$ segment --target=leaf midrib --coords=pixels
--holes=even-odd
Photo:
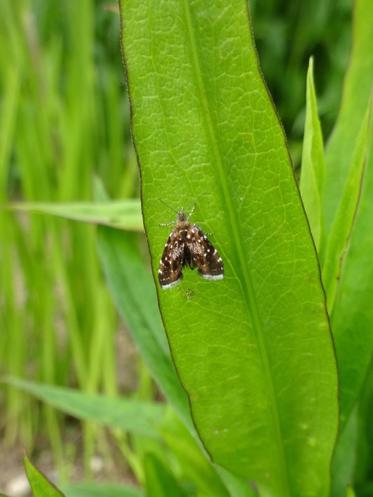
[[[241,280],[242,286],[242,291],[246,304],[246,308],[251,318],[255,335],[257,342],[268,388],[274,432],[277,438],[277,450],[278,460],[281,466],[282,484],[283,495],[291,496],[288,468],[286,454],[283,443],[281,425],[277,407],[276,396],[272,379],[272,373],[267,352],[267,347],[264,338],[259,312],[256,304],[255,293],[251,280],[249,271],[241,242],[240,230],[237,224],[230,193],[229,188],[225,180],[223,163],[217,138],[211,115],[209,104],[207,98],[203,79],[201,72],[197,46],[193,29],[190,8],[188,0],[183,0],[184,9],[187,29],[190,40],[192,66],[197,85],[198,90],[206,119],[203,119],[209,141],[216,161],[220,182],[223,192],[223,199],[226,205],[229,218],[228,226],[230,226],[233,234],[232,238],[238,254],[243,276]]]

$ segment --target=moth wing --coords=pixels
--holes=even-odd
[[[190,265],[192,268],[197,267],[199,273],[203,278],[213,280],[223,279],[224,275],[224,265],[222,260],[217,251],[207,237],[199,227],[195,225],[193,225],[188,233],[189,235],[186,240],[186,247],[190,254]]]
[[[168,238],[161,258],[158,273],[158,277],[160,285],[164,289],[170,288],[177,285],[180,281],[182,277],[182,269],[184,262],[184,254],[185,246],[184,242],[180,239],[176,230],[174,230]]]

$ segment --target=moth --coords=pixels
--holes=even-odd
[[[189,222],[188,217],[184,211],[180,210],[177,215],[176,225],[167,240],[160,262],[158,273],[158,277],[160,285],[164,289],[170,288],[177,285],[182,280],[182,271],[184,266],[188,266],[192,269],[197,268],[198,272],[204,279],[211,280],[219,280],[224,278],[224,265],[222,260],[217,251],[200,228],[196,225]]]

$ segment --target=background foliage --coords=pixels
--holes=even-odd
[[[157,311],[154,290],[144,262],[146,258],[142,237],[132,233],[121,236],[115,231],[36,214],[30,203],[42,202],[47,213],[56,202],[63,202],[61,216],[97,222],[97,214],[91,204],[80,204],[103,196],[102,189],[113,199],[138,198],[138,186],[135,158],[130,139],[128,106],[119,46],[120,28],[117,6],[100,0],[65,1],[53,6],[42,0],[5,1],[0,6],[0,203],[28,202],[28,214],[0,211],[1,270],[0,275],[0,373],[76,389],[91,397],[72,401],[68,391],[44,391],[36,385],[9,382],[0,387],[1,432],[8,448],[19,442],[32,453],[46,437],[62,477],[68,479],[71,468],[65,461],[79,459],[79,444],[66,444],[66,431],[72,422],[59,414],[62,410],[82,419],[83,453],[87,477],[93,453],[101,453],[106,461],[114,459],[109,446],[114,439],[128,476],[140,482],[148,495],[188,495],[191,490],[199,495],[252,495],[243,483],[209,465],[192,437],[173,412],[157,414],[159,393],[150,380],[150,374],[193,434],[193,427],[186,408],[187,402],[174,371]],[[314,91],[313,108],[308,108],[304,146],[309,143],[309,161],[324,155],[322,136],[314,140],[318,113],[325,144],[337,118],[351,43],[351,1],[288,2],[279,0],[251,1],[253,25],[263,72],[287,134],[295,169],[300,167],[306,107],[306,79],[309,56],[314,55],[314,84],[311,70],[308,74],[308,103]],[[370,375],[359,408],[349,415],[370,361],[370,326],[366,318],[367,298],[356,299],[351,311],[347,299],[357,285],[370,292],[359,265],[359,248],[369,242],[371,215],[368,186],[362,199],[363,214],[346,264],[347,270],[335,302],[346,314],[331,312],[339,362],[348,365],[351,349],[359,364],[342,370],[343,413],[341,426],[347,423],[334,460],[334,474],[347,476],[339,482],[334,478],[333,496],[341,496],[354,471],[357,495],[368,496],[372,488],[370,428],[368,420],[372,392]],[[349,242],[366,163],[364,154],[370,139],[369,116],[345,105],[345,115],[340,116],[339,127],[346,127],[351,120],[361,123],[359,144],[351,134],[351,156],[338,180],[330,174],[319,197],[335,204],[326,211],[325,230],[320,232],[320,252],[322,264],[328,260],[329,231],[337,231],[342,252]],[[102,264],[111,291],[140,352],[136,382],[123,380],[123,347],[118,350],[120,322],[110,296],[96,250],[97,241]],[[142,230],[136,199],[130,210],[120,204],[120,210],[99,211],[105,225],[119,224],[127,229]],[[347,180],[346,198],[352,199],[350,229],[343,237],[333,221],[333,214]],[[126,404],[116,407],[129,424],[123,425],[105,415],[114,408],[103,403],[123,392],[145,405]],[[362,73],[359,65],[350,78],[350,96],[364,95],[356,81],[363,73],[368,91],[370,78],[368,49]],[[66,488],[66,495],[93,495],[92,485]],[[338,159],[338,136],[325,157],[326,167]],[[361,340],[351,344],[349,332],[358,314]],[[112,495],[143,495],[135,489],[110,486]],[[152,422],[157,416],[168,420],[167,429]],[[328,275],[335,275],[333,247]],[[355,164],[355,179],[346,172],[350,163]],[[93,421],[110,426],[111,437]],[[363,31],[363,25],[355,27],[355,35]],[[367,1],[359,0],[358,7],[365,8]],[[144,294],[151,306],[143,306]],[[79,202],[72,211],[69,202]],[[307,157],[303,148],[302,166]],[[107,397],[93,397],[100,392]]]

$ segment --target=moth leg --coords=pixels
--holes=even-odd
[[[194,203],[187,217],[189,219],[191,218],[194,212],[196,207],[196,203]]]
[[[160,223],[159,226],[162,227],[166,227],[173,226],[175,224],[174,221],[171,221],[167,223]]]

